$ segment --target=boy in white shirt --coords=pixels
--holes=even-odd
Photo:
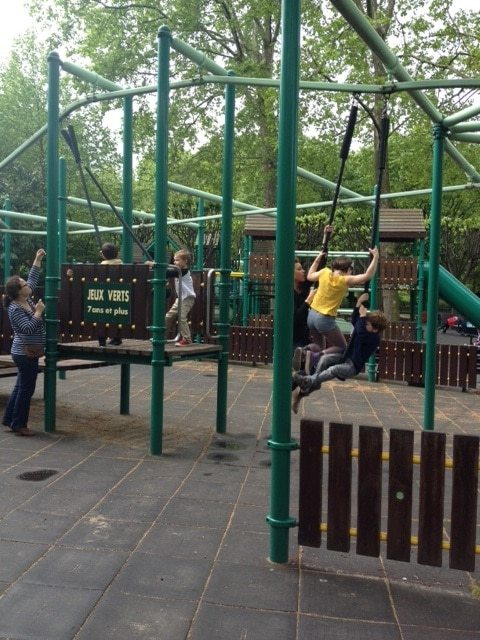
[[[191,253],[186,249],[181,249],[174,254],[174,264],[181,269],[182,275],[181,306],[181,313],[178,319],[179,331],[181,338],[176,342],[176,346],[186,346],[192,343],[190,328],[188,324],[187,317],[195,302],[196,296],[193,285],[193,280],[189,269],[191,260]],[[179,278],[175,277],[175,286],[177,298],[170,309],[166,314],[166,326],[167,334],[173,327],[174,323],[178,316]],[[167,270],[167,277],[171,277],[176,275],[178,271]]]

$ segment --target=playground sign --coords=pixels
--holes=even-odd
[[[84,321],[95,323],[120,324],[129,323],[131,316],[131,285],[122,283],[86,283],[84,285]]]

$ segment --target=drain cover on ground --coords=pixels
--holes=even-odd
[[[25,480],[30,481],[41,481],[46,479],[58,473],[58,471],[49,469],[44,469],[40,470],[32,471],[25,472],[17,476],[17,479]]]

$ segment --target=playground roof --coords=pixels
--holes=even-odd
[[[276,218],[270,217],[260,214],[256,215],[250,215],[246,218],[245,222],[244,235],[248,236],[268,238],[275,238],[276,232]]]
[[[380,210],[379,225],[379,233],[380,241],[387,242],[400,242],[411,241],[423,238],[427,236],[424,220],[424,215],[422,209],[401,209],[383,208]]]

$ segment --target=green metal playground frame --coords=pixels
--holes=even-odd
[[[480,175],[455,147],[452,140],[480,142],[480,123],[467,120],[480,112],[480,106],[466,109],[445,118],[421,91],[428,89],[479,87],[480,79],[414,81],[351,0],[331,0],[333,5],[381,61],[392,80],[382,85],[300,81],[299,75],[301,0],[282,0],[282,35],[281,74],[279,79],[237,77],[171,34],[167,27],[161,27],[158,36],[158,83],[147,87],[126,89],[98,75],[59,58],[55,51],[49,55],[48,100],[48,123],[0,163],[1,171],[47,132],[47,216],[37,218],[46,223],[47,253],[45,288],[47,337],[45,379],[45,430],[54,432],[56,412],[57,313],[60,263],[65,260],[65,236],[68,228],[91,233],[92,225],[66,222],[65,209],[67,204],[86,204],[81,199],[68,197],[65,191],[65,162],[59,158],[60,123],[73,112],[91,103],[123,99],[124,114],[122,214],[131,227],[134,215],[155,222],[155,256],[164,256],[168,224],[201,224],[218,216],[203,216],[203,203],[199,208],[199,215],[188,220],[174,221],[168,217],[168,192],[173,190],[221,205],[220,303],[217,330],[221,347],[218,366],[217,431],[222,433],[226,430],[229,336],[230,249],[233,217],[262,213],[277,218],[275,283],[291,282],[295,242],[295,211],[329,206],[331,201],[296,205],[296,183],[299,176],[333,190],[335,184],[297,166],[298,91],[330,91],[354,94],[379,94],[388,96],[405,91],[433,122],[433,173],[431,189],[381,195],[382,199],[431,193],[430,255],[428,273],[424,430],[434,429],[436,346],[439,264],[439,246],[442,191],[457,191],[480,186]],[[171,91],[208,84],[224,85],[224,148],[221,196],[168,182],[169,95]],[[233,199],[233,172],[235,117],[235,89],[237,85],[279,88],[279,108],[277,209],[256,207]],[[290,514],[290,457],[297,444],[291,437],[290,386],[292,327],[286,310],[293,306],[292,286],[276,289],[274,318],[275,322],[272,435],[268,445],[272,451],[271,497],[268,521],[271,534],[269,556],[273,562],[283,563],[288,560],[289,529],[297,524]],[[156,140],[155,213],[137,212],[132,207],[133,97],[149,93],[157,94]],[[166,261],[159,260],[154,265],[152,341],[152,388],[162,397],[164,388],[165,302]],[[95,92],[59,111],[60,71],[71,74],[93,85]],[[193,79],[170,82],[170,49],[181,53],[201,68],[202,74]],[[163,408],[152,393],[150,430],[152,454],[160,454],[163,424]],[[443,163],[445,151],[465,172],[470,180],[466,184],[443,187]],[[376,194],[364,196],[341,186],[341,203],[373,203]],[[130,376],[129,364],[124,362],[121,366],[122,412],[127,413]],[[132,261],[132,240],[124,233],[122,248],[124,262]],[[0,214],[5,220],[30,214],[14,214],[8,201]],[[0,231],[8,233],[8,225]]]

